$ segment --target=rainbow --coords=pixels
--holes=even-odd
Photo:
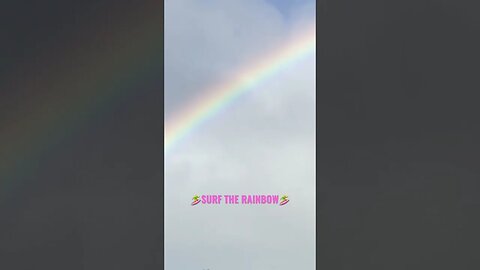
[[[189,104],[185,108],[166,121],[165,125],[164,144],[164,153],[167,154],[177,143],[188,135],[200,125],[237,99],[241,95],[246,93],[253,89],[257,85],[291,64],[315,51],[315,25],[310,25],[292,38],[283,46],[264,57],[260,61],[249,64],[239,70],[234,78],[220,83],[208,88],[205,95]]]

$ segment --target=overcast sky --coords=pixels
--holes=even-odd
[[[313,52],[309,57],[286,68],[269,80],[263,82],[250,92],[233,103],[220,114],[207,121],[178,144],[165,158],[165,269],[262,269],[315,269],[315,164],[315,56]],[[211,85],[272,49],[282,47],[282,43],[303,24],[315,21],[315,1],[291,1],[288,5],[279,1],[172,0],[165,3],[165,116],[167,120],[192,100],[202,96]],[[191,197],[196,194],[288,194],[291,202],[284,207],[273,205],[247,205],[190,206]]]

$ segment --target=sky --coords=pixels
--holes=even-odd
[[[173,150],[165,154],[165,269],[315,269],[315,263],[315,96],[315,53],[311,54],[280,71],[269,79],[262,82],[213,117],[206,121],[178,143]],[[294,1],[287,5],[276,1],[197,1],[165,1],[165,121],[170,120],[190,102],[205,95],[211,85],[234,74],[235,70],[257,60],[270,51],[281,47],[287,39],[315,20],[315,1]],[[212,206],[204,205],[190,206],[191,198],[196,194],[288,194],[291,202],[284,207],[265,205],[222,205]]]

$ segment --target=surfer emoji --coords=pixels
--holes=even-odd
[[[279,204],[281,206],[282,206],[288,203],[289,201],[288,197],[287,195],[283,195],[281,198],[281,200]]]
[[[200,202],[199,198],[201,198],[197,195],[196,195],[192,198],[193,202],[190,204],[193,206],[199,203]]]

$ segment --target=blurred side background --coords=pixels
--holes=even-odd
[[[0,259],[0,269],[160,269],[162,253],[162,189],[163,84],[162,1],[95,0],[77,1],[64,0],[28,1],[7,1],[0,4]]]
[[[480,185],[479,181],[480,135],[478,96],[479,31],[480,21],[477,15],[480,5],[473,1],[434,1],[428,0],[376,1],[335,0],[320,2],[317,18],[317,113],[317,152],[318,198],[320,205],[317,209],[318,266],[324,269],[478,269],[480,262],[476,255],[480,238]]]

